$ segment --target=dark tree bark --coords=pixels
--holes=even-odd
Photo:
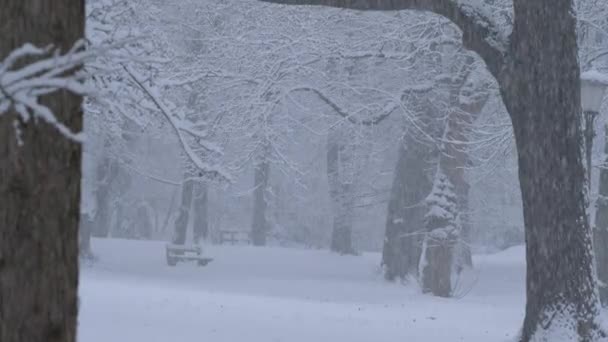
[[[586,213],[585,170],[583,163],[583,139],[580,94],[580,72],[578,63],[576,33],[576,19],[572,12],[573,4],[570,0],[539,1],[533,2],[518,0],[514,2],[516,18],[510,49],[511,56],[503,77],[499,81],[505,104],[512,118],[518,153],[519,173],[523,201],[527,257],[527,293],[526,316],[522,333],[522,341],[529,341],[538,330],[550,330],[553,317],[564,320],[570,330],[576,330],[582,341],[593,340],[598,331],[596,320],[599,310],[593,274],[591,234]]]
[[[399,157],[394,176],[388,207],[385,237],[383,249],[382,264],[385,269],[385,278],[392,281],[397,278],[404,279],[408,275],[417,276],[422,244],[424,233],[424,219],[425,211],[424,200],[431,190],[432,185],[429,173],[433,163],[429,160],[430,148],[408,135],[405,142],[399,147]]]
[[[425,259],[426,266],[421,269],[421,281],[423,293],[431,293],[436,296],[441,297],[451,297],[453,293],[451,277],[452,275],[452,268],[454,255],[455,241],[446,239],[447,240],[428,238],[424,243],[424,253],[420,256]]]
[[[251,232],[253,245],[258,246],[264,246],[266,243],[266,237],[269,229],[266,215],[267,205],[266,193],[268,188],[270,165],[268,161],[264,160],[255,166],[254,173],[254,184],[252,226]]]
[[[81,146],[63,136],[53,127],[41,122],[30,121],[22,124],[22,146],[18,145],[13,123],[20,116],[10,111],[0,117],[0,342],[75,342],[77,317],[78,257],[78,236],[81,170]],[[12,50],[28,42],[41,46],[53,44],[65,52],[84,36],[84,1],[80,0],[0,0],[0,60]],[[43,103],[49,107],[59,120],[76,132],[82,129],[81,97],[60,91],[42,98]]]
[[[194,216],[193,221],[193,235],[194,243],[197,244],[199,243],[201,239],[206,239],[208,236],[208,188],[207,184],[197,183],[195,186],[194,191],[193,212]]]
[[[520,341],[525,342],[533,340],[546,340],[553,334],[565,334],[573,340],[593,341],[606,334],[598,327],[599,305],[594,278],[591,233],[586,212],[586,194],[580,90],[580,78],[574,0],[513,0],[514,24],[511,36],[505,39],[490,19],[472,6],[449,0],[265,0],[277,3],[322,5],[363,10],[396,10],[409,9],[430,11],[448,18],[462,30],[464,46],[480,55],[498,82],[503,100],[512,120],[518,153],[519,175],[523,201],[526,242],[527,277],[526,281],[527,293],[526,312]]]
[[[187,231],[189,220],[189,215],[192,204],[194,181],[190,179],[188,175],[185,176],[186,179],[183,184],[182,187],[181,201],[179,209],[178,216],[175,221],[175,227],[174,234],[172,242],[175,244],[184,245],[186,241]]]
[[[387,281],[399,278],[403,280],[408,276],[419,277],[419,264],[425,232],[425,216],[426,212],[425,199],[431,192],[438,160],[436,146],[428,141],[428,137],[419,135],[417,130],[407,130],[404,137],[404,141],[400,142],[398,163],[395,170],[388,207],[382,263]],[[433,104],[428,95],[423,93],[411,93],[411,104],[414,108],[414,112],[420,113],[419,121],[423,126],[426,133],[435,139],[440,139],[444,128],[439,125],[441,113]]]
[[[330,198],[333,205],[333,223],[331,241],[330,247],[331,251],[344,255],[347,254],[356,254],[352,244],[352,235],[354,199],[352,180],[347,180],[346,170],[352,159],[352,147],[346,145],[343,128],[339,127],[330,132],[328,136],[327,147],[327,172]]]

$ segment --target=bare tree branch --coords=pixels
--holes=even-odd
[[[232,179],[230,174],[224,170],[214,165],[209,164],[203,161],[191,148],[183,136],[182,131],[185,127],[182,124],[159,99],[155,92],[139,78],[134,70],[125,65],[121,65],[126,72],[133,80],[146,94],[153,102],[167,119],[171,126],[174,130],[179,141],[184,151],[188,157],[195,165],[199,169],[204,172],[221,180],[230,182]],[[186,132],[192,135],[197,136],[193,130],[186,130]]]
[[[359,120],[342,108],[329,98],[329,97],[319,90],[311,87],[301,87],[290,90],[293,91],[306,91],[314,93],[325,103],[333,109],[337,114],[346,119],[350,122],[354,124],[360,125],[371,126],[377,125],[390,116],[398,107],[397,105],[389,106],[385,112],[373,118],[365,120]]]
[[[503,65],[507,42],[501,31],[491,19],[481,13],[479,9],[472,5],[459,3],[453,0],[260,0],[264,2],[291,5],[308,5],[325,6],[357,10],[381,11],[412,10],[428,11],[442,16],[451,21],[462,30],[464,47],[479,54],[486,63],[489,70],[499,80]]]

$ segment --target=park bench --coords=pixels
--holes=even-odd
[[[178,262],[189,261],[196,261],[198,266],[205,266],[214,259],[205,257],[202,254],[202,248],[196,245],[192,246],[171,244],[166,244],[166,261],[169,266],[175,266]]]
[[[228,229],[220,230],[220,238],[219,240],[220,244],[225,244],[223,243],[229,242],[234,245],[239,242],[245,242],[250,245],[251,241],[251,236],[250,232],[242,230]]]

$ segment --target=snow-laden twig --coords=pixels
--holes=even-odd
[[[18,112],[21,122],[27,122],[33,119],[41,119],[53,126],[63,135],[77,142],[82,142],[83,137],[81,132],[74,132],[59,120],[49,108],[39,102],[39,97],[61,90],[67,90],[78,95],[87,95],[91,90],[83,84],[87,76],[79,70],[84,63],[94,58],[101,51],[97,49],[85,49],[85,41],[78,41],[68,52],[62,54],[51,46],[39,48],[31,44],[27,43],[11,52],[0,64],[0,115],[6,114],[11,108]],[[21,62],[27,59],[35,59],[24,66],[19,66]]]
[[[228,181],[232,179],[229,173],[222,169],[205,162],[201,159],[188,143],[183,133],[187,133],[196,138],[199,144],[210,152],[221,153],[221,150],[214,144],[205,140],[206,134],[195,130],[191,125],[184,123],[184,118],[178,117],[164,104],[155,90],[149,86],[138,76],[136,71],[126,65],[122,65],[124,70],[145,93],[158,108],[166,118],[174,130],[179,141],[184,151],[188,157],[195,165],[199,169],[204,172],[217,176],[222,179]]]

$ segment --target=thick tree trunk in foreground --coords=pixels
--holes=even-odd
[[[586,194],[580,90],[580,73],[577,54],[576,20],[572,12],[573,4],[571,0],[531,1],[515,0],[516,19],[510,49],[513,56],[500,83],[504,101],[512,119],[517,147],[526,232],[527,282],[526,314],[521,341],[542,340],[555,333],[572,334],[571,340],[594,341],[600,332],[596,321],[599,310],[594,278],[591,233],[586,212]]]
[[[188,224],[189,222],[189,215],[192,204],[194,181],[187,178],[182,185],[182,190],[181,201],[179,209],[178,216],[175,221],[175,227],[174,234],[172,242],[175,244],[184,245],[186,241]],[[189,177],[187,174],[185,178]]]
[[[255,166],[254,173],[254,191],[253,195],[254,197],[252,223],[252,228],[251,232],[253,245],[258,246],[264,246],[266,243],[266,237],[268,230],[268,224],[266,216],[267,206],[266,191],[267,193],[269,179],[270,165],[267,161],[263,161]]]
[[[399,157],[394,176],[388,207],[385,236],[382,259],[382,264],[385,269],[385,278],[392,281],[397,278],[404,279],[408,275],[417,276],[424,232],[424,216],[426,212],[424,200],[431,190],[432,184],[428,169],[432,169],[431,164],[428,160],[430,148],[408,136],[405,143],[399,149]]]
[[[13,123],[18,117],[13,111],[0,117],[0,342],[74,342],[76,336],[78,269],[78,237],[81,165],[81,146],[66,138],[46,123],[31,121],[22,125],[22,147],[18,145]],[[53,44],[65,51],[72,47],[73,43],[84,36],[84,1],[80,0],[0,0],[0,61],[11,51],[27,42],[42,46]],[[48,96],[42,100],[55,114],[59,120],[75,131],[80,131],[82,126],[81,98],[62,91]]]

